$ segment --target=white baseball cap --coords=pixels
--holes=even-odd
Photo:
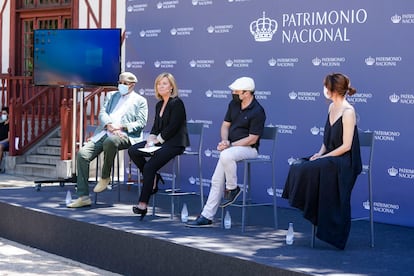
[[[228,87],[232,90],[241,90],[254,91],[255,89],[255,84],[253,79],[249,77],[242,77],[237,79]]]
[[[137,83],[138,81],[137,77],[132,73],[130,72],[124,72],[120,74],[119,79],[121,81],[125,81],[133,83]]]

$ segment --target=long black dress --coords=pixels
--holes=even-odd
[[[316,235],[319,239],[331,244],[340,249],[344,249],[349,235],[351,220],[351,208],[350,203],[351,193],[357,177],[360,173],[362,169],[358,131],[355,125],[353,140],[351,150],[340,156],[320,158],[313,161],[307,161],[297,164],[293,164],[290,168],[283,192],[282,197],[288,199],[290,205],[303,211],[304,217],[317,227]],[[342,145],[343,129],[342,116],[332,125],[330,125],[329,116],[325,125],[324,138],[324,144],[328,152],[333,150]]]

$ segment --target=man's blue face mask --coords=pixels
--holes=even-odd
[[[127,85],[123,84],[118,84],[118,91],[119,91],[121,95],[125,95],[128,94],[129,90],[129,87]]]

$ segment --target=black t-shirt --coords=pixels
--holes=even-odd
[[[230,142],[233,142],[249,136],[249,134],[257,135],[261,136],[262,134],[266,117],[265,111],[258,101],[254,98],[248,107],[242,110],[241,107],[241,103],[233,100],[229,103],[227,111],[225,115],[224,121],[231,123],[229,130],[229,136],[228,138]],[[256,144],[251,146],[258,149],[259,145],[259,139]]]
[[[0,125],[0,141],[1,141],[8,138],[9,129],[9,125],[8,123],[6,124],[5,122],[1,122]]]

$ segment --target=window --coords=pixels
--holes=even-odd
[[[52,6],[67,5],[71,3],[73,1],[69,0],[22,0],[21,3],[21,7],[24,8],[34,8],[39,7]]]

